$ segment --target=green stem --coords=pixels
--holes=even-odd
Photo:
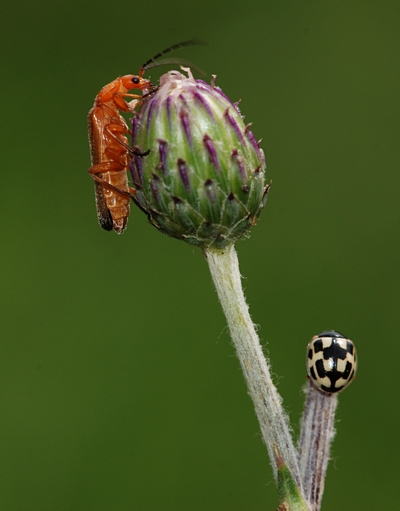
[[[271,378],[268,364],[261,347],[259,339],[249,313],[242,288],[237,255],[233,245],[223,250],[213,250],[209,249],[205,252],[215,286],[227,320],[231,335],[255,409],[269,454],[275,478],[277,481],[278,473],[276,454],[277,451],[292,474],[294,481],[302,493],[302,489],[297,453],[292,440],[289,428],[287,416],[282,407],[282,400]]]

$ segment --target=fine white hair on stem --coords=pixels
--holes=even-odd
[[[311,507],[311,511],[319,511],[321,506],[327,467],[330,457],[330,447],[335,434],[334,423],[335,413],[338,401],[337,394],[329,394],[321,391],[309,380],[305,388],[306,398],[305,407],[301,422],[301,429],[298,450],[301,477],[305,498]]]
[[[300,491],[302,487],[297,451],[291,437],[288,418],[282,407],[282,400],[272,380],[268,364],[261,347],[259,339],[249,313],[242,287],[237,254],[233,245],[223,250],[206,249],[205,253],[218,296],[225,314],[231,335],[255,409],[260,425],[263,438],[268,450],[275,478],[277,479],[278,468],[276,458],[277,451],[289,469]]]

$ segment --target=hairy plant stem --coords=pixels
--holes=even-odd
[[[297,451],[294,447],[289,428],[287,416],[282,407],[282,399],[278,393],[270,375],[269,366],[262,350],[259,339],[249,313],[242,287],[238,259],[235,249],[233,245],[223,250],[213,250],[208,248],[205,252],[215,286],[226,317],[230,332],[255,409],[269,454],[275,478],[277,481],[278,471],[276,453],[277,452],[290,471],[301,493],[302,487]]]
[[[318,511],[320,510],[327,467],[330,456],[330,447],[335,434],[334,425],[335,412],[337,407],[338,399],[337,394],[327,394],[317,389],[311,381],[308,381],[305,391],[306,395],[306,402],[301,424],[301,430],[298,450],[299,456],[300,469],[304,490],[305,499],[309,502],[312,511]]]

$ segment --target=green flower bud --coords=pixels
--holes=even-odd
[[[218,87],[194,79],[188,68],[188,78],[175,70],[161,76],[159,89],[144,101],[137,116],[133,120],[133,145],[136,153],[150,151],[147,156],[134,155],[130,167],[136,194],[133,200],[148,216],[150,222],[165,234],[198,246],[202,248],[224,248],[232,244],[253,226],[265,204],[269,186],[265,181],[265,162],[264,155],[248,126],[245,126],[237,105],[231,103]]]

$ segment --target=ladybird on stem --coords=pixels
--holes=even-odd
[[[334,331],[325,331],[313,338],[307,347],[307,357],[306,361],[308,377],[318,389],[326,393],[330,394],[339,392],[345,389],[355,377],[357,368],[357,359],[356,350],[353,342],[338,332]]]

